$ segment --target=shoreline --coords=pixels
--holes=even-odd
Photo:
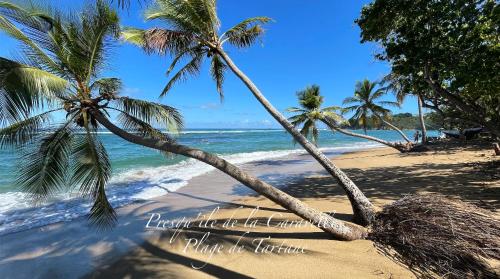
[[[112,232],[98,233],[87,227],[85,218],[8,235],[0,236],[0,241],[6,244],[0,252],[0,273],[19,278],[52,278],[56,277],[119,278],[136,275],[161,278],[167,276],[183,278],[231,277],[240,278],[273,276],[255,270],[265,271],[270,259],[276,264],[276,270],[291,277],[300,273],[297,262],[314,266],[317,277],[329,273],[341,274],[340,278],[412,278],[413,274],[390,259],[379,254],[368,239],[351,242],[333,241],[328,235],[315,228],[289,228],[285,230],[260,226],[250,232],[249,239],[270,236],[278,242],[282,241],[287,245],[295,247],[306,246],[306,255],[255,255],[251,253],[217,257],[205,268],[197,271],[190,266],[193,262],[199,265],[204,263],[203,255],[190,251],[182,252],[183,243],[169,244],[163,232],[143,230],[151,212],[169,213],[161,216],[172,219],[183,216],[196,216],[200,211],[209,212],[219,205],[221,209],[217,214],[217,220],[226,220],[230,217],[244,219],[257,205],[262,209],[253,217],[265,219],[272,215],[293,220],[294,216],[219,171],[213,171],[190,180],[188,185],[176,191],[144,203],[134,204],[119,208],[119,224]],[[373,148],[339,154],[328,154],[339,167],[346,171],[378,208],[411,192],[420,191],[443,192],[491,208],[498,208],[500,197],[496,194],[500,186],[500,178],[490,177],[491,173],[485,172],[478,173],[477,168],[485,165],[492,157],[481,150],[469,150],[458,152],[429,152],[421,154],[399,154],[387,148]],[[335,211],[337,218],[349,221],[352,213],[349,202],[342,191],[315,161],[307,154],[296,155],[244,164],[242,168],[279,187],[317,209],[327,212]],[[231,230],[215,228],[210,231],[215,239],[211,241],[232,244],[246,229],[238,228]],[[208,229],[197,229],[181,236],[198,235]],[[447,177],[442,173],[447,173],[451,169],[456,176]],[[239,207],[243,208],[237,213],[233,212]]]
[[[230,205],[241,197],[255,195],[253,191],[221,172],[215,169],[207,173],[191,178],[186,186],[162,196],[155,197],[148,201],[129,204],[117,209],[119,223],[114,229],[108,232],[98,232],[89,227],[85,216],[79,217],[70,221],[55,223],[22,231],[5,234],[0,236],[0,243],[8,243],[0,249],[0,274],[15,275],[16,278],[32,278],[35,270],[38,278],[57,277],[55,276],[77,278],[89,273],[102,264],[112,261],[137,247],[144,241],[151,236],[151,232],[143,230],[147,220],[146,213],[154,211],[168,212],[167,216],[172,219],[181,216],[195,216],[201,211],[209,210],[217,205]],[[245,170],[278,187],[284,187],[291,181],[303,176],[320,173],[324,170],[307,153],[293,154],[282,157],[250,162],[239,165]],[[325,153],[331,157],[355,150],[361,150],[357,147],[350,148],[339,148]],[[59,256],[53,257],[53,255],[67,254],[64,258]],[[362,150],[376,148],[363,146]],[[64,241],[68,236],[72,238]]]
[[[199,227],[185,230],[182,235],[185,241],[169,242],[172,233],[167,231],[149,240],[112,264],[101,266],[85,278],[121,278],[125,277],[178,278],[322,278],[326,277],[345,278],[416,278],[414,274],[406,267],[379,253],[370,240],[358,240],[349,242],[333,240],[329,235],[314,227],[280,227],[284,220],[301,220],[296,216],[289,213],[263,197],[256,195],[238,199],[232,208],[222,209],[212,218],[221,222],[214,228]],[[500,221],[500,177],[497,172],[500,167],[500,158],[491,155],[491,150],[466,147],[458,147],[432,152],[408,154],[401,154],[386,148],[382,148],[346,153],[333,159],[358,185],[375,205],[379,207],[398,199],[406,194],[434,192],[464,200],[495,211]],[[351,207],[342,190],[333,183],[331,177],[319,172],[289,182],[284,190],[307,204],[325,212],[334,212],[337,218],[348,221],[353,217]],[[201,239],[209,232],[211,237],[206,241],[211,245],[226,245],[226,249],[238,243],[243,243],[249,248],[242,253],[223,252],[211,258],[187,240],[192,238]],[[287,247],[303,249],[305,253],[262,252],[262,246],[257,247],[263,238],[265,247]],[[260,224],[252,229],[244,225],[244,220],[250,216]],[[241,220],[240,224],[230,228],[224,227],[224,223],[232,220]],[[500,272],[500,261],[491,260],[490,264]],[[253,214],[255,206],[263,209]],[[193,267],[204,266],[201,270]],[[267,225],[270,217],[272,225]],[[201,220],[208,220],[205,215]]]
[[[120,208],[131,204],[145,202],[162,196],[175,191],[187,185],[191,179],[212,172],[214,168],[201,162],[189,158],[176,163],[164,165],[125,170],[114,175],[106,191],[110,201],[114,208]],[[20,192],[7,192],[0,195],[3,201],[8,200],[1,207],[5,208],[0,213],[0,236],[63,222],[68,222],[87,215],[92,204],[77,195],[66,193],[59,195],[50,202],[33,208],[31,199]],[[242,165],[259,161],[264,161],[296,155],[305,154],[303,149],[288,149],[286,150],[276,150],[244,152],[223,155],[222,157],[236,165]],[[378,144],[368,143],[360,143],[344,146],[334,146],[322,148],[323,152],[331,154],[338,154],[348,151],[378,147]],[[8,208],[20,204],[24,206],[9,210]]]

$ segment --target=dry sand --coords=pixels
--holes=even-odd
[[[218,220],[214,227],[205,228],[193,227],[186,229],[171,244],[172,231],[156,234],[132,251],[113,263],[102,266],[89,276],[99,278],[210,278],[214,277],[237,278],[414,278],[413,274],[405,267],[378,253],[369,240],[361,240],[349,242],[333,240],[325,233],[313,227],[307,226],[280,228],[284,220],[300,220],[261,196],[247,196],[236,201],[213,215],[209,220]],[[333,159],[358,185],[376,206],[380,207],[407,194],[419,192],[435,192],[458,198],[492,210],[498,209],[500,201],[500,158],[492,156],[492,150],[476,147],[455,147],[445,150],[414,154],[401,154],[385,148],[349,153]],[[341,190],[329,176],[313,174],[287,182],[286,191],[310,205],[327,212],[335,212],[338,218],[350,220],[352,212],[348,201]],[[296,251],[274,249],[270,254],[254,250],[260,240],[269,237],[262,243],[278,246],[284,242],[284,246],[293,247]],[[208,231],[210,236],[197,248],[186,239],[192,238],[200,240]],[[224,245],[221,253],[216,253],[210,258],[203,248],[213,249]],[[244,226],[244,222],[248,217],[259,222],[255,227]],[[221,227],[226,220],[238,220],[234,227]],[[228,250],[237,243],[246,247],[240,252]],[[252,209],[258,205],[261,209],[253,216]],[[197,267],[205,265],[200,269],[193,269],[193,265]],[[199,220],[209,219],[205,216]]]

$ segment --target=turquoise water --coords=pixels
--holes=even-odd
[[[165,194],[169,191],[174,191],[187,184],[188,180],[196,176],[209,172],[212,168],[200,162],[180,156],[167,157],[154,150],[131,144],[109,133],[101,133],[99,136],[107,149],[112,162],[113,176],[107,190],[108,196],[114,206],[121,206],[137,200],[146,200],[153,197]],[[77,193],[62,193],[54,197],[46,203],[35,208],[25,193],[20,192],[14,183],[16,175],[16,164],[19,152],[2,150],[0,154],[0,234],[11,232],[60,221],[66,221],[83,215],[88,211],[90,204],[78,197]],[[178,142],[210,152],[219,154],[231,162],[237,164],[260,160],[280,157],[295,153],[303,152],[299,145],[294,145],[289,135],[282,130],[188,130],[176,136]],[[375,143],[360,139],[324,130],[320,134],[319,146],[326,150],[334,148],[361,148],[375,145]],[[369,131],[369,134],[390,141],[400,141],[401,137],[394,131]],[[414,131],[406,131],[410,137]]]

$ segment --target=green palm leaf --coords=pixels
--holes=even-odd
[[[291,108],[287,108],[286,111],[289,112],[306,112],[308,111],[300,108],[294,107],[289,107]]]
[[[102,78],[93,82],[90,87],[90,91],[97,90],[100,95],[108,94],[115,95],[121,90],[122,86],[122,82],[120,79],[116,78]]]
[[[121,112],[118,116],[118,121],[121,125],[123,129],[133,131],[137,133],[143,137],[148,137],[165,141],[173,142],[174,140],[166,134],[157,129],[153,127],[149,124],[139,119],[124,112]]]
[[[124,97],[116,99],[114,102],[119,110],[123,111],[123,112],[141,120],[147,123],[154,124],[156,123],[165,127],[172,132],[177,132],[183,128],[183,122],[182,117],[178,110],[172,107],[156,103]]]
[[[203,61],[203,54],[205,53],[200,53],[196,55],[195,55],[190,62],[189,62],[178,71],[169,81],[162,91],[161,95],[160,96],[162,97],[166,95],[173,86],[174,84],[179,82],[184,81],[188,78],[188,76],[198,75]]]
[[[216,82],[217,90],[219,93],[221,100],[223,97],[223,90],[222,88],[224,80],[224,75],[227,67],[226,65],[220,57],[219,55],[214,55],[212,58],[211,63],[211,67],[210,71],[213,79]]]
[[[90,222],[97,227],[103,229],[111,227],[116,223],[116,213],[108,200],[105,191],[105,187],[111,176],[111,165],[106,151],[103,145],[96,137],[93,131],[87,129],[86,134],[79,137],[73,148],[72,153],[74,160],[71,179],[72,185],[80,185],[79,190],[83,196],[91,199],[93,203],[89,216]]]
[[[106,57],[106,50],[111,44],[110,38],[117,39],[120,34],[119,19],[117,13],[109,8],[110,7],[102,1],[98,0],[95,7],[90,7],[85,10],[82,16],[82,34],[80,34],[85,44],[83,44],[85,52],[83,53],[87,59],[86,81],[89,82],[91,78],[99,73],[99,70],[102,66]]]
[[[146,41],[145,35],[146,31],[141,29],[137,28],[126,27],[121,30],[121,39],[125,41],[140,47],[145,47]]]
[[[56,109],[45,112],[21,121],[15,123],[7,127],[0,129],[0,148],[4,148],[8,146],[24,147],[25,143],[32,143],[44,126],[50,122],[50,118],[49,115],[53,112],[60,110],[61,109]]]
[[[297,128],[302,125],[300,132],[306,137],[311,139],[311,140],[316,146],[317,144],[319,136],[319,131],[316,125],[317,121],[329,121],[337,123],[342,123],[345,121],[342,116],[336,113],[342,109],[337,106],[330,106],[323,108],[321,106],[324,100],[320,92],[320,87],[317,85],[307,86],[304,90],[299,91],[296,93],[299,103],[302,108],[292,107],[287,109],[288,112],[292,112],[299,113],[287,119]]]
[[[25,154],[20,164],[17,179],[17,183],[24,191],[33,195],[35,201],[39,201],[51,195],[60,191],[66,186],[69,161],[69,156],[71,152],[71,144],[73,140],[73,133],[70,127],[71,122],[67,122],[50,134],[42,139],[39,147],[31,150]]]
[[[260,26],[273,20],[267,17],[254,17],[245,20],[234,26],[221,35],[221,38],[227,37],[222,41],[224,42],[226,40],[233,45],[240,48],[247,47],[251,46],[256,40],[264,34],[264,29]]]
[[[289,118],[288,119],[293,126],[296,127],[297,127],[303,124],[308,118],[306,113],[301,114],[295,115]]]
[[[25,9],[12,3],[1,1],[0,4],[0,31],[4,32],[12,38],[22,43],[24,48],[24,52],[27,57],[39,63],[44,68],[54,73],[62,73],[63,71],[58,63],[41,49],[41,45],[50,46],[50,40],[47,35],[47,31],[54,20],[48,13],[46,13],[44,8],[32,5],[30,10]],[[23,31],[15,26],[13,22],[17,22],[27,29]]]
[[[40,108],[45,104],[50,104],[57,100],[57,95],[64,95],[68,85],[67,81],[55,75],[37,68],[24,65],[14,61],[0,57],[0,123],[20,121],[27,118],[36,108]]]

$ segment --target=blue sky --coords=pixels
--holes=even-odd
[[[222,22],[222,31],[246,18],[256,16],[268,16],[276,21],[266,26],[266,33],[262,45],[258,44],[248,49],[240,50],[226,47],[233,60],[255,83],[272,103],[281,111],[296,104],[295,92],[311,84],[319,84],[325,99],[325,105],[341,105],[342,100],[353,93],[355,82],[367,78],[371,80],[379,79],[390,71],[388,65],[372,58],[378,47],[373,44],[361,44],[359,38],[360,30],[354,23],[363,5],[370,1],[294,0],[260,0],[248,1],[218,0],[218,12]],[[178,108],[184,115],[187,128],[275,128],[279,126],[254,98],[242,83],[232,73],[228,72],[224,86],[225,96],[224,103],[220,102],[215,86],[208,73],[208,67],[204,67],[200,75],[176,86],[161,102]],[[124,95],[156,101],[162,89],[168,80],[165,73],[171,60],[169,57],[149,56],[135,46],[120,44],[113,50],[106,76],[120,77],[124,83]],[[151,27],[159,25],[158,22],[144,22],[142,15],[143,8],[134,3],[128,11],[121,11],[121,18],[124,26]],[[8,57],[15,53],[16,44],[4,35],[0,33],[0,56]],[[393,111],[417,113],[416,100],[408,99],[402,108]],[[76,8],[76,1],[64,0],[47,1],[57,3],[61,7]]]

